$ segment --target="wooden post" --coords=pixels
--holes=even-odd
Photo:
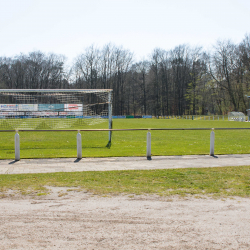
[[[77,159],[82,159],[82,141],[81,137],[80,130],[78,130],[77,139]]]
[[[215,137],[214,129],[212,129],[212,131],[210,135],[210,156],[214,156],[214,151]]]
[[[19,161],[20,159],[20,137],[18,133],[18,130],[16,130],[15,139],[15,161]]]
[[[151,135],[150,130],[148,130],[147,135],[147,160],[151,160]]]

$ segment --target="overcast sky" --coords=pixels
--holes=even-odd
[[[246,33],[250,34],[250,0],[0,0],[0,56],[12,56],[37,50],[47,53],[51,52],[65,55],[70,61],[94,43],[98,48],[110,42],[134,52],[137,60],[145,58],[157,47],[169,50],[180,44],[198,45],[208,48],[218,40],[230,39],[236,43],[240,42],[244,37]]]

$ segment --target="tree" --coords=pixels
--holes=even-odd
[[[226,92],[227,96],[224,97],[229,99],[230,103],[235,111],[240,111],[242,108],[242,102],[244,102],[244,92],[242,82],[242,74],[244,73],[242,69],[242,64],[239,58],[239,49],[236,45],[229,41],[222,42],[218,41],[215,47],[215,51],[212,57],[212,61],[210,65],[210,73],[215,82],[215,86],[216,88]]]

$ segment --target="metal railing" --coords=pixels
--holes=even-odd
[[[15,160],[18,161],[20,160],[20,137],[18,133],[19,132],[56,132],[54,131],[61,132],[67,132],[71,131],[78,132],[77,135],[77,157],[78,159],[82,159],[82,146],[81,131],[84,132],[89,132],[104,131],[102,132],[111,131],[109,132],[118,131],[148,131],[147,134],[147,143],[146,156],[148,160],[151,160],[151,135],[150,131],[163,131],[163,130],[167,131],[194,130],[211,130],[210,139],[210,151],[209,155],[214,157],[214,149],[215,135],[214,130],[250,130],[250,128],[138,128],[134,129],[132,128],[130,129],[79,129],[57,130],[27,130],[23,129],[17,130],[0,130],[0,132],[16,132],[15,137]]]

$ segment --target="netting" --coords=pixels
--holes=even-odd
[[[240,112],[229,112],[228,115],[228,120],[231,121],[241,121],[241,122],[245,121],[245,117],[244,113]]]
[[[110,123],[110,119],[112,119],[111,109],[112,99],[112,90],[106,89],[91,89],[83,90],[67,89],[45,90],[23,89],[8,90],[0,89],[0,130],[15,129],[31,129],[35,130],[40,129],[55,129],[86,128],[94,126],[92,125],[104,124],[100,127],[109,128],[109,125],[104,125]]]

